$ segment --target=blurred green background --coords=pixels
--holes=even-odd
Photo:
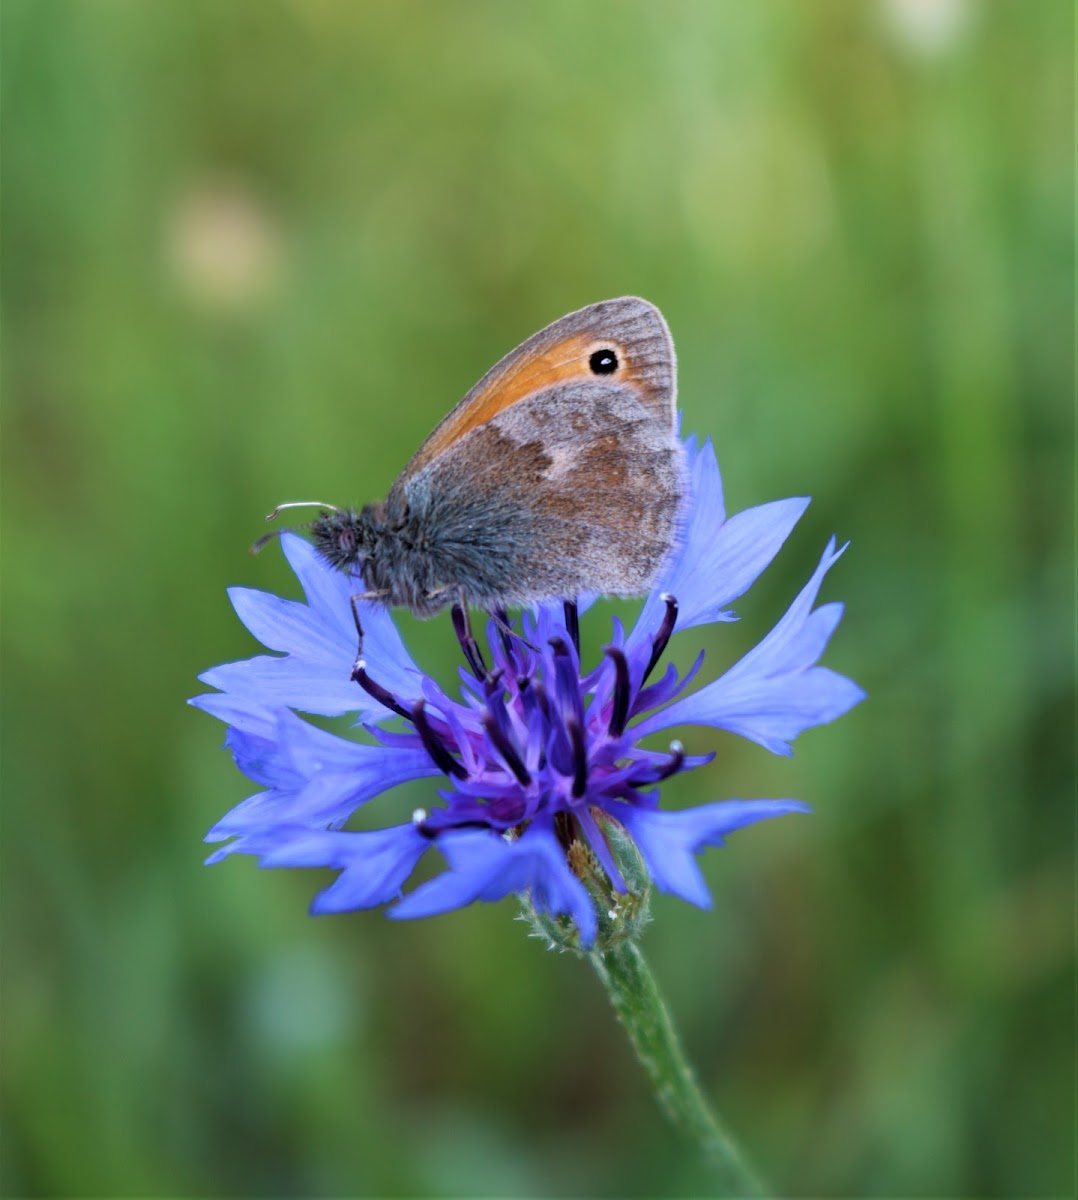
[[[328,874],[259,871],[246,858],[204,870],[204,830],[251,790],[221,750],[222,727],[184,705],[200,669],[257,651],[225,600],[226,584],[296,592],[278,552],[246,556],[272,504],[312,495],[342,502],[380,497],[420,439],[498,356],[569,308],[631,291],[660,304],[678,341],[684,429],[715,438],[730,509],[805,493],[815,500],[775,564],[738,606],[743,622],[683,639],[683,662],[704,642],[715,674],[766,632],[806,578],[831,532],[854,543],[823,589],[849,608],[825,661],[862,682],[871,699],[834,727],[806,733],[788,761],[727,735],[690,734],[690,746],[720,751],[713,766],[666,788],[672,808],[730,796],[802,796],[816,815],[749,829],[703,860],[717,903],[710,914],[661,897],[647,947],[708,1091],[776,1187],[789,1195],[1065,1195],[1075,1187],[1072,319],[1073,15],[1067,0],[675,0],[671,3],[354,2],[344,0],[5,0],[2,10],[4,270],[3,1189],[10,1196],[686,1196],[708,1194],[708,1179],[663,1124],[588,968],[526,940],[511,902],[399,926],[374,912],[311,921],[304,910]],[[447,622],[401,619],[410,646],[445,681],[456,667]],[[380,802],[387,825],[430,795],[418,784]],[[609,626],[597,615],[584,624],[593,651]]]

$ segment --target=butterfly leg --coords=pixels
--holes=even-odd
[[[514,631],[507,610],[503,607],[499,607],[491,611],[491,615],[499,630],[503,648],[507,657],[511,654],[512,642]]]
[[[360,618],[358,606],[358,601],[368,601],[384,599],[388,596],[389,592],[365,592],[352,594],[350,598],[350,604],[357,633],[357,652],[350,677],[355,678],[363,662],[363,654],[364,632]]]
[[[505,608],[500,607],[490,612],[491,618],[498,628],[501,634],[504,647],[507,655],[510,651],[511,640],[515,639],[534,652],[538,652],[538,648],[531,643],[519,632],[513,628]]]

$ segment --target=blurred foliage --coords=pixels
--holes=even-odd
[[[722,736],[714,766],[667,789],[671,807],[734,796],[798,795],[817,813],[745,831],[703,861],[717,903],[710,914],[661,898],[647,946],[708,1090],[775,1185],[790,1195],[1073,1195],[1075,1165],[1072,546],[1073,6],[1063,0],[683,0],[618,3],[377,0],[6,0],[2,7],[4,176],[3,1188],[8,1195],[682,1196],[706,1193],[708,1182],[662,1123],[589,970],[526,940],[509,903],[400,926],[372,913],[310,921],[305,902],[328,876],[200,865],[205,828],[247,793],[210,719],[183,706],[200,669],[256,650],[223,595],[232,582],[295,592],[279,554],[245,555],[275,502],[312,495],[342,502],[380,497],[421,437],[498,356],[565,310],[629,291],[664,309],[679,345],[684,428],[715,438],[731,510],[794,493],[815,500],[776,563],[738,607],[744,621],[706,634],[711,671],[731,662],[783,612],[833,531],[854,543],[824,588],[849,607],[826,661],[868,687],[870,701],[834,727],[805,734],[790,761]],[[446,621],[402,621],[411,646],[445,680],[456,667]],[[418,784],[381,802],[386,824],[430,794]],[[584,636],[601,646],[605,620],[590,618]]]

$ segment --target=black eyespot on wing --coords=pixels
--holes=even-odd
[[[589,365],[593,373],[600,375],[607,375],[617,371],[619,364],[618,359],[614,351],[604,348],[592,353],[589,360]]]

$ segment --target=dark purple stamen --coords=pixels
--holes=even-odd
[[[366,664],[361,660],[355,664],[351,673],[351,678],[373,698],[391,711],[410,721],[412,717],[412,713],[392,695],[389,691],[369,677],[366,670]]]
[[[412,709],[411,718],[424,746],[434,763],[443,773],[459,778],[466,778],[468,773],[465,767],[452,754],[440,735],[435,730],[425,712],[426,702],[420,698]]]
[[[469,820],[449,817],[444,811],[435,811],[423,820],[414,823],[414,828],[424,836],[432,840],[446,830],[454,831],[465,828],[490,829],[489,822],[482,820]]]
[[[565,600],[563,603],[565,626],[579,657],[580,647],[579,618],[579,610],[575,600]]]
[[[483,725],[488,735],[506,764],[521,786],[528,786],[531,782],[531,777],[510,738],[492,714],[488,712],[483,718]]]
[[[666,611],[662,624],[652,640],[652,651],[646,668],[642,677],[641,683],[645,682],[648,678],[664,652],[676,623],[678,612],[678,605],[675,597],[666,593],[663,597],[666,607]]]
[[[629,781],[631,786],[637,786],[658,783],[663,781],[680,771],[684,763],[685,756],[684,749],[680,742],[676,741],[671,744],[671,757],[666,763],[652,768],[648,774],[636,777]]]
[[[575,799],[584,795],[587,785],[588,768],[585,741],[582,728],[574,718],[570,717],[566,722],[566,726],[572,747],[573,763],[573,772],[572,795]]]
[[[630,718],[636,714],[667,703],[684,692],[696,676],[703,663],[706,652],[702,650],[688,671],[679,678],[678,672],[674,664],[668,664],[666,671],[658,681],[640,690],[636,695],[631,707]]]
[[[660,782],[679,772],[684,764],[685,756],[684,748],[680,742],[672,742],[671,747],[671,757],[668,762],[661,767],[656,782]]]
[[[631,698],[630,676],[627,660],[623,651],[616,647],[608,646],[604,651],[614,664],[616,677],[613,693],[613,707],[608,728],[612,737],[620,737],[624,731],[629,713]]]
[[[477,680],[483,680],[487,675],[487,669],[479,646],[472,632],[466,611],[459,603],[452,606],[452,617],[454,628],[466,660],[473,674]]]

